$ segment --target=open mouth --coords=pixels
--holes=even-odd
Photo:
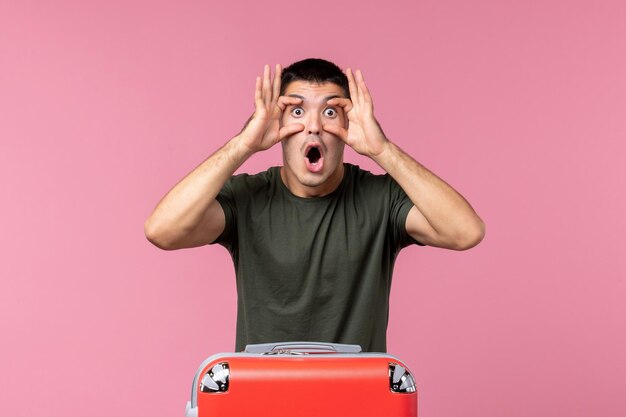
[[[306,158],[313,164],[317,163],[321,157],[321,153],[317,147],[311,147],[307,153]]]
[[[323,162],[324,160],[321,146],[317,143],[311,143],[306,146],[305,153],[305,163],[308,170],[315,173],[320,171],[323,167]]]

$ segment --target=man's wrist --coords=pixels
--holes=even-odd
[[[250,146],[251,140],[241,134],[238,134],[229,141],[230,148],[229,153],[230,158],[233,162],[241,164],[255,153],[258,151]]]
[[[395,149],[397,149],[395,145],[389,140],[385,138],[385,142],[381,146],[381,151],[374,155],[370,156],[376,163],[384,169],[387,170],[386,167],[393,163],[394,153]]]

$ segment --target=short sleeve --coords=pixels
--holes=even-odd
[[[234,177],[231,177],[226,183],[216,197],[216,199],[222,207],[225,217],[225,226],[223,231],[221,234],[212,244],[220,244],[225,247],[231,252],[236,245],[237,232],[236,221],[236,207],[234,187]]]
[[[425,245],[411,237],[406,230],[406,219],[414,204],[396,181],[392,177],[387,174],[389,182],[390,192],[390,226],[394,240],[397,244],[399,249],[403,248],[412,244],[416,244],[420,246],[425,246]]]

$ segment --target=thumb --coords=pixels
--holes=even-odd
[[[279,140],[282,140],[287,137],[297,133],[303,130],[304,130],[304,125],[300,123],[291,123],[280,128],[279,133]]]
[[[348,134],[348,130],[341,126],[335,125],[323,125],[322,128],[326,131],[334,135],[339,137],[344,143],[347,139]]]

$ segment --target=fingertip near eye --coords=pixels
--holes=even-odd
[[[333,98],[327,101],[327,104],[332,105],[346,106],[347,105],[351,102],[350,99],[346,98],[335,97],[337,98]]]
[[[283,109],[288,105],[293,105],[302,103],[302,99],[297,97],[285,96],[279,96],[277,104]]]

